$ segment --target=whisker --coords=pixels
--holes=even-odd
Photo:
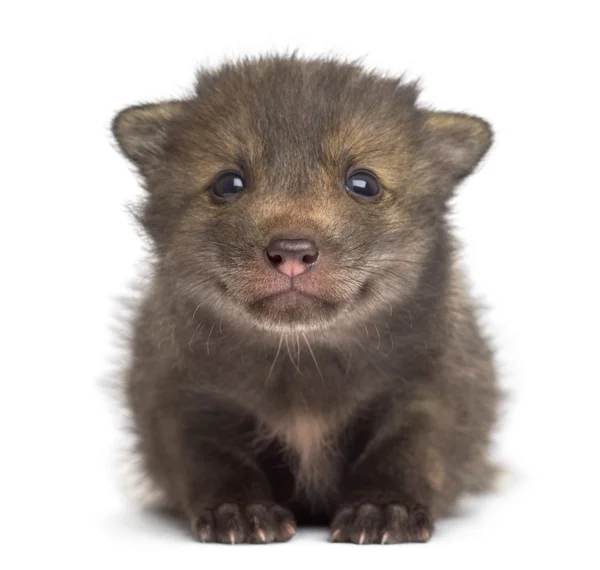
[[[267,377],[265,381],[265,385],[267,383],[275,366],[275,365],[280,353],[283,341],[283,333],[281,333],[278,348],[270,368]]]
[[[374,322],[373,325],[375,328],[378,336],[378,340],[377,349],[379,351],[381,344],[381,336],[378,328],[376,324]]]
[[[215,325],[214,321],[213,324],[210,330],[207,340],[206,344],[207,350],[207,355],[211,354],[210,353],[209,345],[211,336]]]
[[[190,351],[194,352],[193,351],[193,346],[192,346],[196,335],[200,327],[203,323],[205,321],[201,320],[198,324],[193,333],[188,344]]]
[[[364,320],[365,319],[361,319],[363,323],[366,333],[367,338],[369,341],[369,334],[367,326]]]
[[[288,337],[286,333],[285,338],[286,346],[288,354],[288,356],[290,360],[294,366],[297,372],[297,373],[302,374],[302,373],[299,367],[299,358],[297,363],[296,361],[295,361],[292,355],[290,348]]]
[[[318,364],[311,346],[304,332],[302,332],[302,336],[303,336],[313,360],[316,368],[321,378],[324,387],[325,381],[320,368]]]
[[[385,323],[386,327],[388,331],[390,338],[390,342],[391,346],[389,351],[388,352],[384,354],[384,356],[388,356],[392,353],[394,346],[394,339],[391,331],[386,321]]]
[[[200,302],[196,307],[194,311],[192,316],[192,320],[195,320],[195,317],[197,312],[202,304],[202,302]]]
[[[299,334],[297,333],[296,332],[297,351],[297,369],[300,370],[300,343]]]
[[[422,262],[400,258],[377,258],[377,262],[393,262],[411,264],[418,265],[422,265]]]
[[[288,355],[290,361],[294,362],[291,355],[288,338],[288,336],[286,333],[285,338],[285,342]]]

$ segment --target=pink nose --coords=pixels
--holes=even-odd
[[[267,258],[272,268],[285,275],[292,278],[307,271],[317,262],[319,255],[316,245],[311,240],[305,239],[278,239],[272,241],[268,246],[266,250]]]

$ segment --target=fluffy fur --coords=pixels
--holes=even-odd
[[[455,246],[447,222],[448,203],[458,183],[473,170],[492,142],[488,123],[467,115],[435,112],[418,107],[416,86],[370,72],[355,63],[268,56],[199,72],[195,94],[187,99],[127,108],[114,119],[113,130],[122,151],[138,168],[147,191],[138,219],[153,243],[153,274],[133,324],[130,366],[126,376],[125,391],[144,471],[201,540],[234,543],[288,540],[300,521],[329,522],[333,541],[392,543],[429,540],[436,517],[446,514],[462,492],[486,488],[491,476],[487,455],[499,398],[491,352],[480,331],[470,296],[456,264]],[[273,269],[265,252],[271,240],[281,237],[310,239],[318,248],[318,262],[292,279]],[[367,199],[346,190],[348,175],[367,170],[378,180],[382,193]],[[221,171],[234,171],[244,180],[245,190],[225,200],[214,195],[215,181]]]

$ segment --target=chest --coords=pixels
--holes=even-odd
[[[342,427],[335,418],[305,411],[295,411],[269,420],[261,426],[262,437],[270,441],[276,441],[283,450],[285,460],[293,475],[295,492],[308,498],[310,502],[319,502],[327,499],[336,488],[339,479],[340,461],[340,453],[339,444]]]

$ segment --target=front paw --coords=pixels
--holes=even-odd
[[[192,521],[192,530],[196,538],[202,542],[218,542],[230,544],[247,543],[262,543],[281,542],[289,540],[296,533],[296,527],[293,515],[289,510],[278,505],[249,504],[245,505],[240,505],[232,503],[224,503],[213,509],[203,509]]]
[[[421,505],[407,506],[399,504],[379,504],[363,503],[356,505],[343,507],[338,510],[331,524],[331,542],[350,542],[358,544],[388,544],[408,542],[425,542],[429,540],[433,531],[433,520],[429,509]]]

